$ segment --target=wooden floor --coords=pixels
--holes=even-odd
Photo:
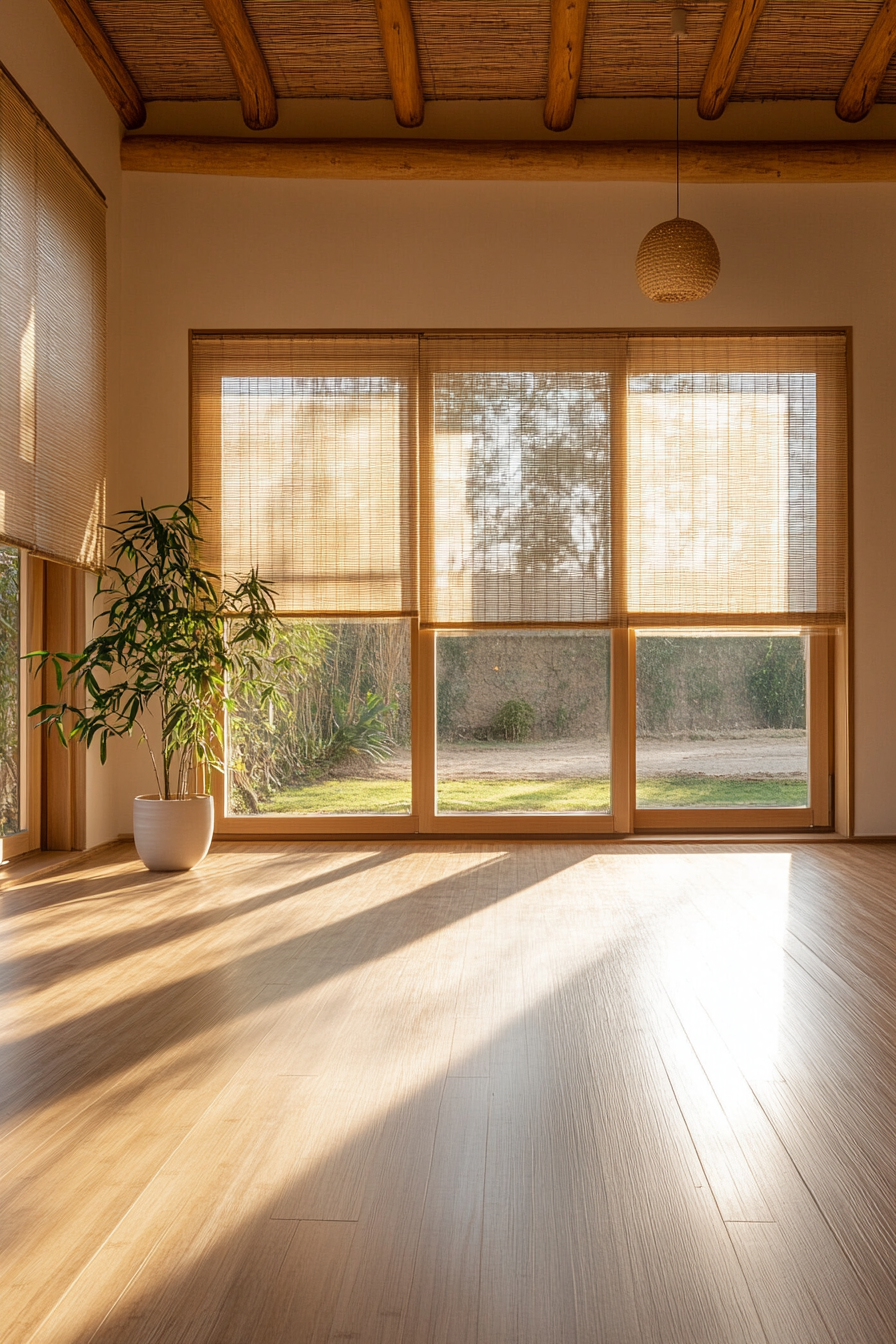
[[[330,844],[217,846],[199,871],[174,877],[146,874],[125,846],[94,864],[5,891],[0,1338],[7,1344],[195,1344],[375,1344],[894,1344],[894,1247],[896,847],[889,846]]]

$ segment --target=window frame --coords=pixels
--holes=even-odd
[[[20,661],[19,694],[20,715],[19,732],[20,753],[19,820],[25,823],[17,833],[2,838],[2,858],[4,862],[41,848],[42,778],[43,752],[41,734],[34,730],[34,721],[29,719],[29,713],[41,703],[40,680],[34,677],[29,662]],[[20,563],[19,620],[19,651],[21,659],[31,650],[42,647],[43,621],[43,562],[19,547]]]
[[[822,627],[808,631],[809,643],[806,665],[806,724],[808,755],[808,801],[805,807],[756,808],[744,807],[716,808],[637,808],[636,750],[637,742],[635,693],[637,627],[632,627],[625,656],[631,662],[630,681],[632,688],[630,734],[631,749],[630,776],[631,832],[649,834],[696,832],[785,830],[789,831],[826,830],[832,827],[833,801],[832,639],[832,632]]]
[[[617,450],[611,457],[611,582],[609,622],[564,623],[563,628],[609,630],[611,641],[611,812],[607,814],[496,813],[439,815],[436,809],[436,637],[440,630],[484,629],[482,623],[422,624],[419,613],[410,617],[412,802],[408,815],[363,815],[225,816],[223,775],[215,774],[216,835],[222,838],[267,839],[512,838],[627,839],[695,834],[775,835],[831,831],[851,835],[852,737],[850,705],[851,661],[850,621],[852,557],[851,439],[851,328],[729,329],[528,330],[408,329],[238,331],[234,329],[190,332],[190,339],[214,335],[322,338],[392,335],[484,337],[569,335],[603,337],[673,336],[720,337],[845,336],[846,345],[846,545],[847,607],[843,624],[813,627],[807,669],[807,726],[809,757],[809,802],[805,808],[643,809],[636,808],[635,658],[636,616],[625,619],[625,509],[612,502],[624,500],[626,452]],[[611,395],[611,437],[624,444],[626,370],[616,368]],[[415,458],[416,479],[424,485],[429,478],[429,454],[422,413]],[[550,622],[513,622],[507,628],[551,629]],[[425,411],[428,393],[421,380],[419,404]],[[693,625],[720,623],[696,618]],[[320,611],[320,619],[340,614]]]

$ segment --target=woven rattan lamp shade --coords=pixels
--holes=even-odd
[[[713,289],[720,271],[720,258],[718,248],[710,232],[697,221],[676,217],[659,224],[649,231],[641,243],[636,260],[636,276],[642,292],[653,301],[664,303],[688,302],[702,298]]]

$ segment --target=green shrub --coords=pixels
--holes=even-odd
[[[637,711],[638,731],[649,735],[664,732],[676,704],[676,688],[683,641],[668,637],[653,636],[638,641],[637,654]]]
[[[530,735],[535,722],[535,710],[528,701],[521,699],[512,699],[505,702],[492,718],[490,728],[493,734],[510,741],[523,741]]]
[[[462,637],[452,636],[440,638],[438,646],[437,727],[440,738],[450,737],[455,729],[456,719],[465,706],[468,692],[466,673],[469,657],[469,640]]]
[[[346,697],[338,692],[332,694],[332,730],[321,754],[321,759],[338,762],[358,753],[377,761],[387,760],[393,752],[386,721],[394,711],[394,705],[388,704],[376,693],[369,691],[353,712]]]
[[[770,728],[792,728],[805,726],[806,701],[805,690],[805,666],[801,643],[796,639],[768,638],[764,659],[747,674],[747,685],[756,714]]]

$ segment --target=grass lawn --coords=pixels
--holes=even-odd
[[[366,779],[353,780],[324,780],[307,786],[282,790],[270,798],[260,801],[260,813],[265,814],[399,814],[410,812],[411,796],[411,781]]]
[[[639,780],[637,787],[637,807],[642,808],[704,807],[790,807],[807,806],[808,788],[806,781],[783,778],[759,779],[743,779],[735,777],[675,776]]]
[[[545,781],[476,779],[441,783],[438,790],[439,810],[442,814],[522,812],[540,813],[607,812],[610,806],[610,788],[608,780],[574,779]],[[749,780],[730,778],[674,776],[643,780],[638,783],[638,806],[643,808],[676,807],[790,807],[807,805],[807,785],[803,781],[788,779]],[[370,778],[357,780],[330,780],[281,792],[261,804],[262,814],[354,814],[402,814],[410,811],[410,782]]]
[[[438,806],[440,813],[523,812],[563,813],[568,812],[608,812],[610,805],[610,780],[580,779],[552,780],[548,781],[473,779],[465,781],[445,781],[438,785]]]

